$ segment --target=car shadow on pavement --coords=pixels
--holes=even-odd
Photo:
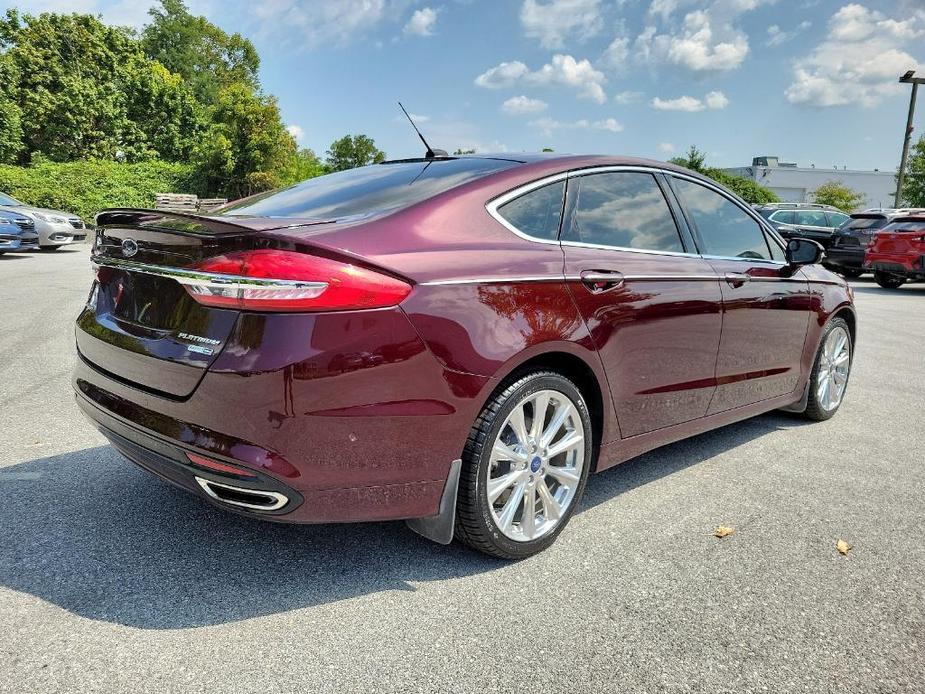
[[[283,612],[386,590],[416,590],[412,582],[448,579],[494,570],[506,565],[455,544],[445,548],[417,537],[400,522],[350,525],[292,525],[269,523],[224,512],[135,468],[107,445],[49,457],[0,469],[0,529],[0,586],[30,594],[81,616],[144,629],[175,629],[214,625]],[[799,418],[772,413],[659,449],[591,478],[582,509],[613,501],[622,493],[698,463],[771,431],[800,425]]]

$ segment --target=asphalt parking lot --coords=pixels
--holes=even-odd
[[[785,414],[767,415],[655,451],[591,479],[582,510],[552,549],[520,564],[493,561],[455,545],[443,548],[416,537],[400,523],[347,526],[279,526],[227,515],[150,477],[116,455],[81,418],[71,396],[72,325],[90,286],[87,245],[54,252],[0,256],[0,692],[180,691],[433,692],[517,691],[886,692],[925,691],[925,378],[925,283],[884,291],[867,279],[856,281],[860,341],[846,402],[833,421],[811,424]],[[737,530],[721,541],[710,534],[721,523]],[[835,551],[838,538],[854,545],[847,557]]]

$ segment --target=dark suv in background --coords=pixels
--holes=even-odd
[[[828,248],[834,231],[849,219],[848,215],[831,206],[811,203],[771,203],[755,206],[756,211],[768,220],[784,239],[797,238],[805,238],[813,240]]]
[[[862,212],[851,215],[850,219],[834,233],[827,249],[824,265],[830,269],[850,278],[858,277],[867,271],[863,266],[866,248],[876,232],[886,226],[897,214],[897,210],[882,210],[875,212]]]

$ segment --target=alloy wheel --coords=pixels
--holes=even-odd
[[[850,338],[846,329],[838,325],[828,335],[821,351],[817,380],[817,387],[816,398],[821,407],[828,411],[832,411],[838,407],[843,397],[847,384],[851,361],[850,346]]]
[[[485,488],[493,521],[506,537],[519,542],[536,540],[552,531],[566,514],[574,500],[581,483],[585,457],[585,429],[577,408],[568,396],[556,390],[540,390],[525,396],[508,415],[495,440],[491,451]]]

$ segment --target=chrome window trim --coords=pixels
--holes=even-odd
[[[706,180],[671,169],[637,165],[603,165],[570,170],[549,175],[511,189],[486,203],[486,211],[505,228],[524,240],[547,245],[571,246],[594,249],[623,251],[642,254],[687,257],[709,259],[746,261],[767,263],[775,266],[786,267],[788,263],[771,259],[754,259],[683,252],[663,251],[569,241],[541,239],[522,232],[505,220],[498,210],[504,204],[533,190],[564,179],[578,178],[582,176],[612,172],[637,172],[671,176],[699,184],[719,194],[737,206],[755,221],[761,230],[777,244],[782,254],[786,256],[786,247],[768,222],[759,214],[750,208],[739,203],[720,187]]]
[[[505,204],[534,190],[538,189],[550,184],[565,180],[569,177],[570,172],[566,171],[544,177],[512,189],[489,201],[485,206],[487,212],[504,227],[519,237],[532,242],[548,245],[559,245],[559,239],[544,239],[532,236],[520,230],[508,222],[499,212],[499,208]],[[560,215],[560,227],[561,225],[561,213]]]

